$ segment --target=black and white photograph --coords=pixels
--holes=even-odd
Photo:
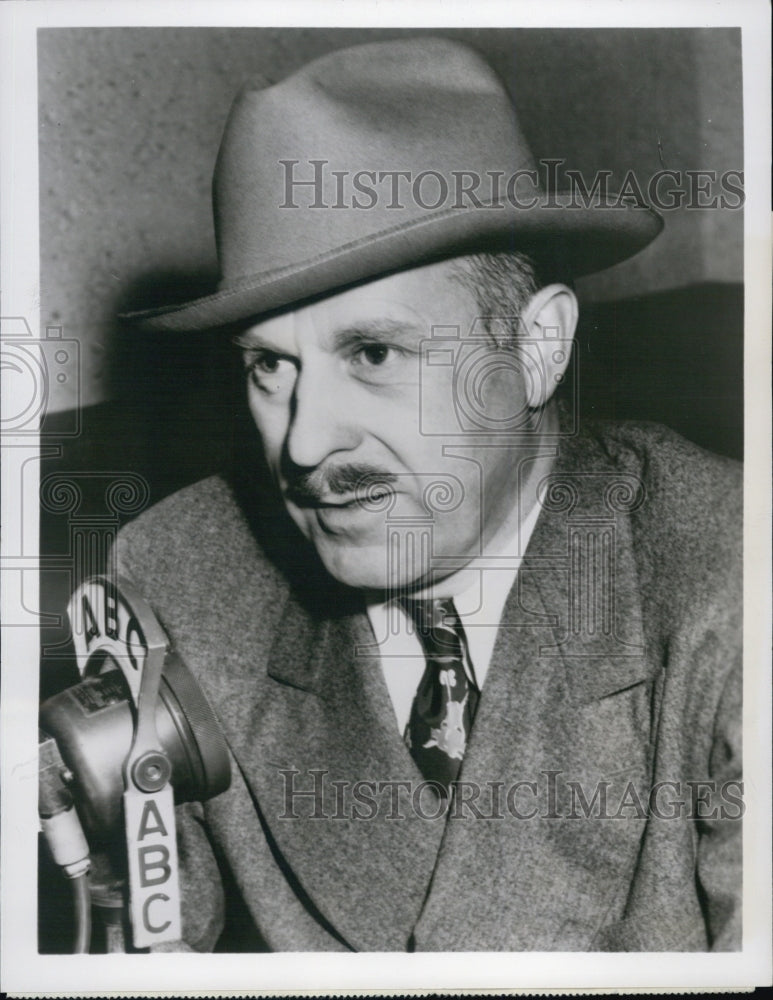
[[[12,995],[90,990],[198,994],[307,990],[753,987],[770,983],[770,67],[768,6],[749,3],[566,4],[538,13],[523,4],[312,5],[7,3],[4,14],[3,97],[3,987]]]

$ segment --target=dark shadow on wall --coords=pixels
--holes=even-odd
[[[583,308],[578,338],[581,412],[586,416],[615,420],[648,420],[666,424],[703,448],[738,459],[743,459],[743,329],[744,307],[743,287],[738,284],[710,283]]]
[[[41,468],[41,603],[51,620],[42,627],[43,664],[41,697],[51,695],[75,679],[65,611],[69,594],[85,575],[103,571],[106,554],[118,529],[145,509],[184,486],[220,470],[237,466],[260,469],[256,434],[243,404],[243,378],[235,348],[212,334],[150,335],[127,328],[120,338],[114,356],[112,401],[84,408],[78,415],[80,426],[78,435],[66,436],[76,417],[71,411],[47,416],[41,445],[53,453],[43,457]]]

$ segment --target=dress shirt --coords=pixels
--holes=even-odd
[[[473,560],[465,569],[443,581],[433,590],[432,597],[452,597],[463,627],[467,652],[465,667],[471,680],[482,690],[488,671],[505,603],[513,585],[540,511],[540,505],[536,502],[516,531],[484,556]],[[397,600],[369,604],[367,609],[372,628],[378,643],[382,671],[393,705],[399,732],[403,734],[408,721],[415,693],[425,668],[425,658],[420,641],[407,614]]]

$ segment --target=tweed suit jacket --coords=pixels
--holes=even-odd
[[[232,787],[211,801],[177,807],[185,940],[172,948],[212,950],[226,927],[227,948],[243,950],[695,950],[740,948],[740,722],[740,477],[735,462],[709,455],[658,425],[619,423],[566,438],[542,493],[542,510],[503,617],[459,779],[462,784],[448,815],[437,816],[437,803],[400,739],[361,597],[330,580],[282,516],[225,477],[205,480],[165,500],[123,529],[116,562],[149,600],[216,712],[232,754]]]

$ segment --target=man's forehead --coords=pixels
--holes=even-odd
[[[476,310],[476,303],[470,291],[454,279],[458,266],[455,258],[403,271],[347,289],[258,322],[246,328],[238,337],[239,344],[265,343],[303,335],[307,333],[330,334],[350,331],[377,337],[401,333],[428,336],[434,326],[467,325]]]

